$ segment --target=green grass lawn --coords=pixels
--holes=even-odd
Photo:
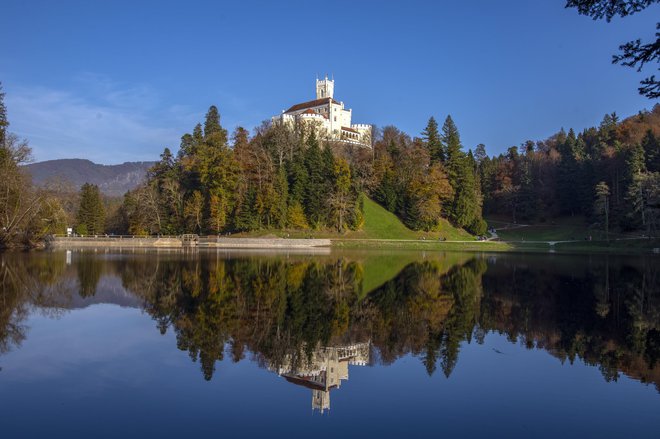
[[[438,230],[430,232],[414,231],[405,226],[399,218],[368,197],[364,196],[364,223],[362,229],[357,231],[348,231],[342,234],[328,230],[283,230],[275,229],[254,231],[236,234],[235,237],[269,237],[312,238],[327,238],[335,240],[372,240],[376,239],[411,240],[427,240],[436,241],[442,238],[446,240],[474,240],[475,238],[467,232],[453,226],[447,221],[443,219],[439,225]]]
[[[448,240],[474,240],[474,237],[464,230],[454,227],[447,221],[442,219],[437,230],[432,232],[414,231],[405,226],[399,218],[374,201],[365,196],[364,199],[364,213],[365,221],[361,231],[349,232],[342,238],[353,239],[395,239],[420,240],[424,238],[428,240],[437,240],[441,238]]]
[[[587,237],[591,234],[594,240],[599,238],[598,234],[590,233],[584,226],[576,225],[534,225],[506,230],[501,229],[497,230],[498,235],[502,240],[509,241],[547,241],[570,240],[581,240]]]
[[[597,230],[589,229],[584,218],[580,217],[564,217],[551,222],[523,225],[506,223],[502,221],[487,219],[489,227],[496,227],[499,238],[506,241],[550,241],[573,240],[584,240],[590,236],[595,240],[604,238],[603,233]]]
[[[563,217],[547,223],[517,225],[491,219],[487,220],[489,227],[496,227],[498,235],[501,240],[518,242],[529,241],[580,241],[589,242],[589,236],[593,242],[607,239],[603,230],[590,228],[583,217]],[[610,232],[609,237],[611,239],[633,237],[637,237],[639,234],[624,234],[616,232]]]
[[[361,235],[356,237],[371,239],[418,239],[418,232],[413,231],[408,228],[401,222],[397,216],[390,212],[368,197],[363,196],[364,216],[364,224],[361,231],[349,232],[349,235]]]

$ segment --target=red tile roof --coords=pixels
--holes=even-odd
[[[327,98],[318,99],[294,105],[284,112],[287,113],[297,111],[302,109],[311,108],[323,105],[326,105],[331,102],[336,104],[340,103],[329,97]]]
[[[359,134],[359,131],[348,127],[341,127],[342,130],[345,131]]]
[[[287,381],[292,383],[298,385],[314,390],[327,390],[324,386],[309,379],[305,377],[301,377],[292,375],[282,375]],[[336,383],[327,387],[329,389],[338,387]]]

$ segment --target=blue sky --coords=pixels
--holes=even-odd
[[[106,164],[155,159],[166,145],[177,150],[181,134],[190,131],[212,103],[219,107],[223,125],[231,131],[239,124],[250,129],[294,103],[314,98],[315,75],[334,74],[335,96],[353,110],[353,123],[393,124],[412,135],[418,135],[432,114],[441,122],[450,113],[458,126],[466,149],[483,142],[491,155],[528,139],[541,140],[563,127],[580,129],[598,124],[607,111],[629,116],[655,103],[637,94],[638,81],[647,75],[610,63],[619,45],[631,39],[652,37],[659,9],[657,5],[637,15],[605,24],[565,9],[563,0],[393,2],[383,1],[238,1],[178,2],[156,1],[28,1],[4,0],[0,12],[0,80],[3,84],[12,131],[29,140],[37,160],[78,157]]]

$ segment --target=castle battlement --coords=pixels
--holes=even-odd
[[[308,114],[302,113],[304,114],[300,114],[300,117],[305,118],[310,118],[325,119],[325,116],[324,116],[320,114]]]

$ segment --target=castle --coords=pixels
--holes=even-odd
[[[324,79],[316,79],[316,99],[294,105],[281,114],[272,118],[273,123],[283,123],[291,126],[302,123],[315,126],[319,136],[327,140],[355,144],[362,146],[371,147],[372,127],[367,124],[351,124],[352,110],[344,108],[344,102],[339,102],[334,99],[334,79],[329,79],[326,75]]]

